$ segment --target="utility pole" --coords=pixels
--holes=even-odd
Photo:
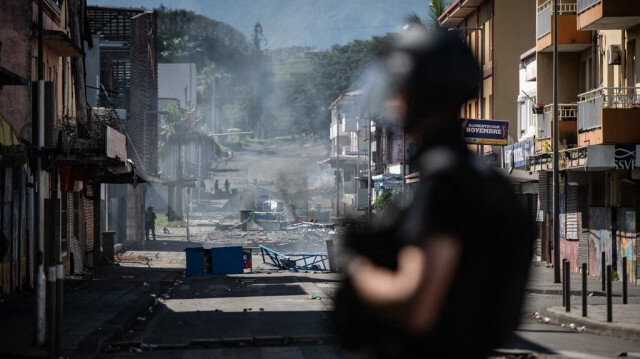
[[[368,170],[367,174],[368,178],[368,198],[367,213],[367,217],[368,223],[371,223],[371,212],[372,192],[372,188],[371,184],[372,180],[371,165],[371,155],[372,151],[371,149],[372,145],[371,132],[371,112],[369,115],[367,130],[368,148],[368,159],[367,157],[368,165]]]
[[[339,140],[340,118],[340,114],[338,114],[336,125],[336,218],[339,218],[340,196],[340,187],[339,158],[340,151],[339,144]]]
[[[558,30],[557,21],[558,17],[557,0],[553,0],[553,79],[553,156],[553,206],[552,210],[553,214],[553,239],[554,261],[553,265],[554,269],[554,283],[560,283],[560,258],[559,221],[559,180],[558,155],[559,157],[558,146],[559,142],[558,107],[557,73],[558,67],[558,49],[557,45],[558,41]]]
[[[355,193],[356,201],[355,210],[359,209],[358,208],[358,205],[360,201],[360,168],[359,164],[360,158],[360,136],[361,120],[362,119],[358,118],[357,123],[357,150],[356,173],[356,184]]]

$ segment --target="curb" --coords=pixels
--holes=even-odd
[[[564,307],[550,308],[541,310],[541,315],[549,318],[551,323],[562,325],[568,328],[572,323],[577,327],[584,327],[585,332],[636,341],[640,341],[640,330],[632,328],[626,328],[614,323],[606,323],[592,319],[588,317],[578,317],[565,314]],[[578,306],[571,309],[580,310]]]
[[[563,291],[560,289],[546,289],[530,288],[525,289],[526,294],[532,294],[553,295],[562,295]],[[607,293],[602,291],[588,291],[588,296],[605,297],[607,296]],[[582,290],[570,290],[571,296],[582,297]],[[614,293],[613,292],[612,297],[622,297],[622,294]],[[629,294],[628,293],[628,297],[637,297],[637,295]]]
[[[309,336],[301,335],[299,336],[264,336],[242,337],[224,337],[197,339],[193,339],[186,343],[160,344],[147,344],[137,341],[133,341],[113,342],[107,349],[108,352],[128,351],[131,348],[139,348],[140,352],[145,351],[155,351],[181,349],[226,348],[261,347],[313,346],[314,345],[336,345],[337,339],[331,335],[311,335]]]

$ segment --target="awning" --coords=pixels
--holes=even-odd
[[[503,168],[499,168],[497,171],[509,179],[510,181],[515,182],[525,183],[530,182],[535,182],[539,181],[539,172],[533,172],[519,169],[515,169],[511,171],[507,169]]]
[[[27,153],[22,143],[16,135],[10,124],[4,120],[3,116],[0,113],[0,167],[15,167],[24,166],[25,171],[27,171]]]
[[[135,187],[138,183],[147,183],[149,182],[143,175],[137,171],[132,161],[128,160],[125,164],[118,166],[105,167],[99,175],[92,176],[89,181],[95,183],[122,184],[131,184]]]
[[[438,19],[441,26],[446,27],[454,27],[459,26],[463,23],[467,16],[471,15],[485,0],[457,0],[452,3]]]
[[[58,168],[60,180],[60,189],[63,191],[72,192],[81,190],[84,186],[84,184],[88,182],[87,177],[87,169],[83,167],[77,167],[69,165],[60,165]]]
[[[340,155],[338,161],[340,162],[340,166],[347,165],[356,165],[358,161],[358,156],[356,155]],[[336,156],[332,156],[324,160],[316,163],[321,164],[327,164],[331,166],[331,167],[335,167],[336,163]],[[360,163],[366,163],[366,156],[362,155],[360,156]]]
[[[183,178],[183,179],[164,182],[162,184],[167,186],[170,187],[186,187],[193,188],[196,186],[197,178]]]
[[[5,68],[0,66],[0,86],[9,86],[14,85],[18,86],[23,85],[27,85],[27,80],[22,77]]]
[[[131,184],[135,187],[138,183],[147,183],[147,180],[138,174],[134,171],[123,173],[114,173],[106,171],[102,177],[92,179],[92,182],[98,183],[119,184]]]

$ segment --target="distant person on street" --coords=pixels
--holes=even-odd
[[[230,193],[230,184],[228,179],[225,179],[224,185],[225,191],[226,193]]]
[[[392,204],[368,227],[353,231],[344,240],[341,267],[345,274],[345,283],[336,294],[334,324],[343,345],[369,358],[483,358],[500,345],[508,334],[517,327],[532,253],[534,233],[532,223],[512,191],[509,181],[468,151],[462,141],[459,113],[466,101],[478,95],[481,71],[473,55],[457,33],[441,30],[427,31],[424,27],[414,26],[401,35],[378,59],[377,63],[385,88],[373,87],[368,93],[380,97],[376,102],[384,104],[387,117],[401,127],[417,148],[412,160],[419,170],[420,180],[410,202],[401,208]]]
[[[155,226],[156,215],[153,211],[153,207],[149,206],[145,212],[145,228],[146,240],[149,241],[149,233],[151,230],[153,240],[156,241]]]
[[[220,189],[219,188],[219,182],[217,178],[214,183],[214,193],[218,193]]]

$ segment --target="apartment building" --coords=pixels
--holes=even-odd
[[[533,2],[525,0],[456,0],[439,18],[440,25],[452,31],[459,31],[473,51],[482,67],[482,83],[478,96],[468,101],[461,110],[461,117],[505,121],[509,122],[509,136],[512,142],[517,139],[516,104],[513,100],[513,94],[517,92],[519,84],[517,75],[520,55],[531,48],[535,40],[535,11]],[[487,146],[485,152],[501,153],[501,149],[497,147],[493,149]]]
[[[91,32],[96,40],[96,50],[91,55],[92,62],[87,77],[94,82],[92,96],[96,99],[94,103],[101,108],[113,110],[117,113],[125,135],[128,157],[138,173],[127,181],[120,180],[111,182],[102,190],[106,194],[105,203],[105,224],[102,229],[114,233],[116,248],[132,246],[144,239],[144,223],[145,193],[150,186],[141,182],[149,182],[158,171],[157,149],[158,143],[158,79],[156,50],[157,32],[157,13],[143,9],[88,6],[89,24]]]
[[[521,129],[520,139],[533,134],[535,141],[534,153],[527,159],[525,167],[529,170],[540,173],[538,219],[541,225],[543,248],[542,259],[551,261],[552,255],[552,172],[553,66],[553,40],[557,34],[557,103],[560,185],[560,249],[560,257],[570,262],[572,271],[579,271],[581,263],[587,263],[589,275],[600,275],[603,266],[611,264],[618,274],[622,273],[624,262],[630,283],[636,283],[638,274],[636,237],[638,232],[640,195],[638,184],[640,177],[639,161],[637,156],[640,142],[640,101],[638,94],[640,83],[640,55],[637,44],[640,33],[640,7],[634,1],[600,0],[557,0],[557,30],[554,26],[553,1],[538,0],[536,14],[535,73],[535,97],[531,119],[521,122],[533,130]],[[520,113],[524,113],[529,104],[522,100]]]
[[[371,135],[373,130],[375,134],[375,126],[371,119],[365,118],[361,112],[363,100],[362,90],[358,90],[342,94],[330,106],[331,113],[330,136],[332,146],[330,156],[325,162],[335,170],[336,191],[334,201],[334,212],[344,214],[347,208],[351,210],[356,206],[366,206],[368,198],[367,179],[369,169],[376,170],[370,157]],[[336,206],[340,209],[336,212]]]
[[[126,140],[121,127],[111,111],[94,111],[87,106],[85,67],[85,50],[93,46],[86,14],[86,0],[66,1],[47,0],[41,1],[9,0],[0,3],[0,42],[4,51],[0,71],[0,113],[2,124],[0,175],[0,195],[3,203],[0,207],[0,229],[3,239],[9,246],[7,253],[0,261],[0,290],[5,296],[36,286],[36,277],[40,263],[48,265],[62,262],[65,275],[80,273],[97,264],[101,258],[102,201],[101,184],[113,181],[132,182],[114,173],[131,174],[131,169],[127,164]],[[39,96],[35,82],[39,77],[40,62],[43,68],[44,92],[44,143],[39,156],[30,156],[34,151]],[[43,216],[35,211],[35,198],[44,198]],[[39,11],[42,10],[42,32],[38,31]],[[35,170],[39,165],[42,175],[36,177]],[[44,246],[39,242],[43,237],[36,235],[38,231],[44,236]],[[43,193],[36,193],[41,184],[45,189]],[[43,52],[39,51],[41,37]],[[43,225],[38,219],[44,217]]]

